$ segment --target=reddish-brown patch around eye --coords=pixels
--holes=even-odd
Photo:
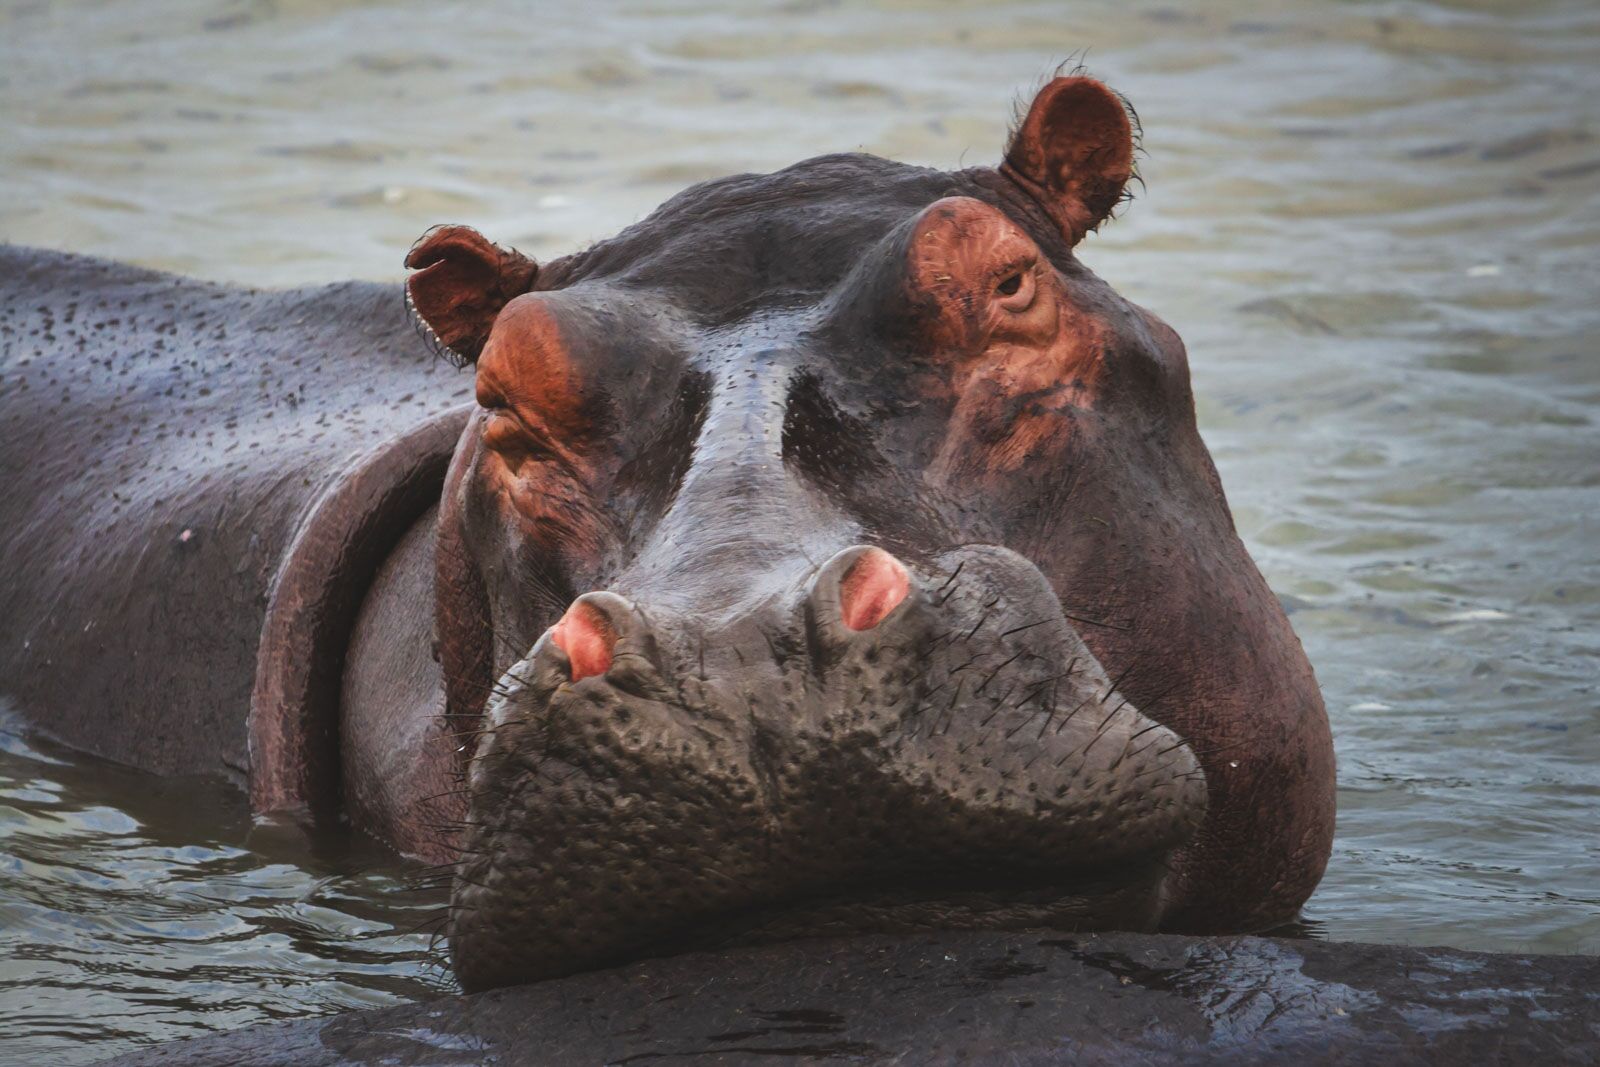
[[[541,295],[529,294],[511,301],[498,318],[477,365],[476,391],[479,404],[492,414],[484,435],[491,448],[504,451],[515,443],[518,430],[540,447],[564,453],[575,452],[593,429],[586,407],[582,378],[562,337],[558,320]]]
[[[953,354],[974,354],[995,339],[1028,340],[1043,344],[1055,328],[1055,301],[1040,298],[1052,272],[1033,241],[1001,212],[973,198],[950,196],[929,206],[915,225],[908,250],[908,283],[918,302],[933,309],[929,341]]]
[[[1080,414],[1093,408],[1099,358],[1081,367],[1086,376],[1063,375],[1060,364],[1045,354],[1043,358],[1013,364],[989,363],[965,378],[945,437],[931,467],[936,476],[948,481],[1008,473],[1053,460],[1064,452],[1080,425]],[[1073,349],[1100,352],[1103,330],[1094,319],[1073,321],[1060,344]]]
[[[564,340],[558,314],[545,294],[527,294],[510,302],[497,319],[477,364],[476,393],[483,411],[483,457],[481,475],[508,504],[534,541],[568,556],[587,559],[598,557],[606,528],[596,503],[596,483],[606,459],[595,446],[599,439],[584,374]]]
[[[952,196],[928,207],[913,229],[907,260],[908,284],[915,302],[928,309],[928,358],[944,364],[955,404],[949,431],[933,465],[935,473],[946,477],[1014,471],[1033,459],[1059,453],[1072,433],[1074,409],[1092,406],[1101,375],[1104,331],[1098,319],[1072,305],[1066,283],[1029,236],[998,209],[972,198]]]

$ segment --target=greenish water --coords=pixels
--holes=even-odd
[[[1058,62],[1078,54],[1139,107],[1145,127],[1144,194],[1080,253],[1095,270],[1173,323],[1189,344],[1202,422],[1248,545],[1288,607],[1323,683],[1340,759],[1340,833],[1326,879],[1304,914],[1314,936],[1503,950],[1600,953],[1600,40],[1600,12],[1590,3],[1295,3],[1260,5],[829,3],[516,5],[506,2],[11,3],[0,4],[0,236],[263,286],[398,274],[403,251],[429,224],[459,220],[542,258],[571,250],[625,225],[689,182],[734,171],[775,169],[807,154],[856,149],[947,167],[997,159],[1013,104]],[[238,799],[203,782],[162,783],[12,736],[0,749],[0,1061],[85,1062],[141,1042],[426,994],[443,982],[415,928],[432,909],[382,857],[253,830]]]
[[[229,786],[204,778],[159,779],[17,735],[18,721],[6,715],[0,728],[0,1063],[35,1065],[92,1061],[137,1043],[194,1036],[213,1030],[418,998],[455,988],[440,953],[429,953],[429,934],[442,902],[438,895],[410,890],[412,871],[362,841],[308,841],[296,833],[253,827],[243,798]]]

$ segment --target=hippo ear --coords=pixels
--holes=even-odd
[[[502,249],[471,228],[463,226],[439,226],[427,231],[409,251],[404,266],[417,271],[407,279],[407,303],[443,346],[468,363],[476,361],[499,311],[514,297],[530,290],[538,271],[536,263],[513,250]]]
[[[1011,137],[1001,171],[1028,192],[1055,219],[1070,247],[1105,220],[1119,201],[1133,172],[1134,132],[1129,109],[1125,102],[1100,82],[1086,77],[1057,77],[1038,92],[1025,118]]]

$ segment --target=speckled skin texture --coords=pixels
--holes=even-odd
[[[336,808],[335,699],[349,624],[383,555],[435,499],[454,435],[447,414],[470,398],[470,384],[418,342],[396,286],[352,283],[281,292],[244,290],[71,255],[0,247],[0,562],[0,690],[41,729],[77,747],[155,771],[220,773],[243,785],[251,770],[248,721],[268,607],[296,540],[306,550],[319,534],[323,565],[302,592],[320,636],[283,655],[314,673],[325,713],[310,722],[285,723],[321,795],[290,797],[288,806]],[[307,528],[319,500],[343,485],[343,511]],[[423,447],[399,455],[394,443],[443,417]],[[385,478],[352,479],[380,460],[390,466]]]
[[[1171,328],[1115,293],[1078,260],[1072,247],[1114,204],[1128,177],[1132,133],[1123,103],[1095,82],[1064,78],[1041,92],[1000,167],[942,173],[852,154],[697,185],[614,239],[540,267],[459,226],[426,233],[409,258],[412,305],[476,375],[477,412],[458,446],[441,500],[437,592],[440,659],[452,723],[472,736],[449,934],[455,969],[468,989],[550,977],[639,955],[821,932],[954,926],[1248,930],[1289,920],[1320,878],[1333,832],[1333,759],[1325,712],[1300,644],[1235,533],[1218,477],[1195,426],[1186,352]],[[867,545],[895,555],[912,578],[910,595],[875,626],[856,632],[841,623],[838,578]],[[576,672],[562,650],[584,641]]]

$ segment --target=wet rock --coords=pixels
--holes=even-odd
[[[1600,1063],[1600,958],[1529,956],[1249,937],[1207,939],[1164,935],[940,932],[925,935],[803,942],[650,961],[531,986],[249,1029],[154,1048],[110,1061],[123,1067],[161,1065],[530,1064],[716,1063],[1235,1063]]]

